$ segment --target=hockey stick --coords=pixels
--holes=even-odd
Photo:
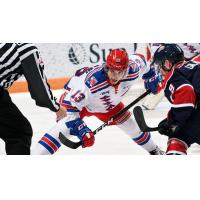
[[[153,128],[148,126],[145,121],[143,112],[141,107],[140,106],[136,106],[133,110],[134,116],[138,125],[142,132],[149,132],[158,131],[162,129],[163,128],[155,127]]]
[[[94,135],[98,133],[100,131],[105,127],[109,125],[110,124],[122,114],[128,110],[142,99],[147,96],[147,95],[151,93],[151,92],[152,91],[148,90],[145,92],[136,99],[131,103],[128,105],[118,113],[111,118],[106,122],[99,127],[94,131],[93,130]],[[59,138],[62,143],[63,144],[68,147],[74,149],[79,148],[77,147],[81,146],[82,142],[81,141],[77,142],[74,142],[65,137],[62,133],[59,133]]]

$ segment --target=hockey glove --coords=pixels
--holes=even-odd
[[[82,146],[83,148],[92,146],[94,144],[95,138],[93,133],[87,126],[79,117],[78,119],[74,120],[71,121],[66,123],[67,126],[70,130],[70,134],[73,135],[77,136],[82,142]]]
[[[158,92],[157,89],[158,83],[160,82],[160,78],[156,73],[154,68],[152,68],[148,71],[150,72],[148,72],[142,76],[142,78],[144,81],[144,85],[147,90],[149,89],[153,94],[156,94]]]
[[[161,135],[165,135],[169,137],[176,133],[179,129],[178,126],[171,124],[167,119],[167,118],[163,120],[159,123],[158,127],[160,128],[159,132]]]

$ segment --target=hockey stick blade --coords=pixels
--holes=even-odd
[[[145,121],[143,112],[141,107],[140,106],[136,106],[133,110],[133,113],[136,121],[138,125],[142,132],[151,132],[161,130],[159,129],[161,128],[157,127],[152,128],[147,125]]]
[[[63,144],[68,147],[72,149],[77,149],[80,145],[81,147],[82,142],[81,144],[81,140],[80,142],[74,142],[65,137],[62,133],[59,133],[59,138],[62,144]]]

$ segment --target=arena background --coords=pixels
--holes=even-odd
[[[36,43],[36,45],[39,49],[45,64],[45,73],[48,79],[49,84],[50,84],[52,89],[61,89],[66,82],[73,73],[78,69],[87,66],[89,67],[100,64],[105,61],[107,56],[111,49],[116,48],[125,49],[129,54],[138,53],[142,53],[146,57],[148,57],[148,44],[146,43]],[[8,90],[11,92],[27,92],[27,85],[25,79],[21,78],[13,84],[13,86]]]

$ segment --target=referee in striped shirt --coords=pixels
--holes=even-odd
[[[5,143],[5,150],[8,155],[29,155],[30,153],[31,140],[33,134],[31,124],[12,101],[7,90],[15,81],[23,75],[26,78],[31,96],[35,101],[36,105],[48,108],[57,114],[57,120],[61,119],[66,116],[66,112],[64,108],[60,107],[60,106],[56,99],[53,95],[44,72],[44,66],[39,52],[36,46],[32,44],[28,43],[0,43],[0,137]]]

